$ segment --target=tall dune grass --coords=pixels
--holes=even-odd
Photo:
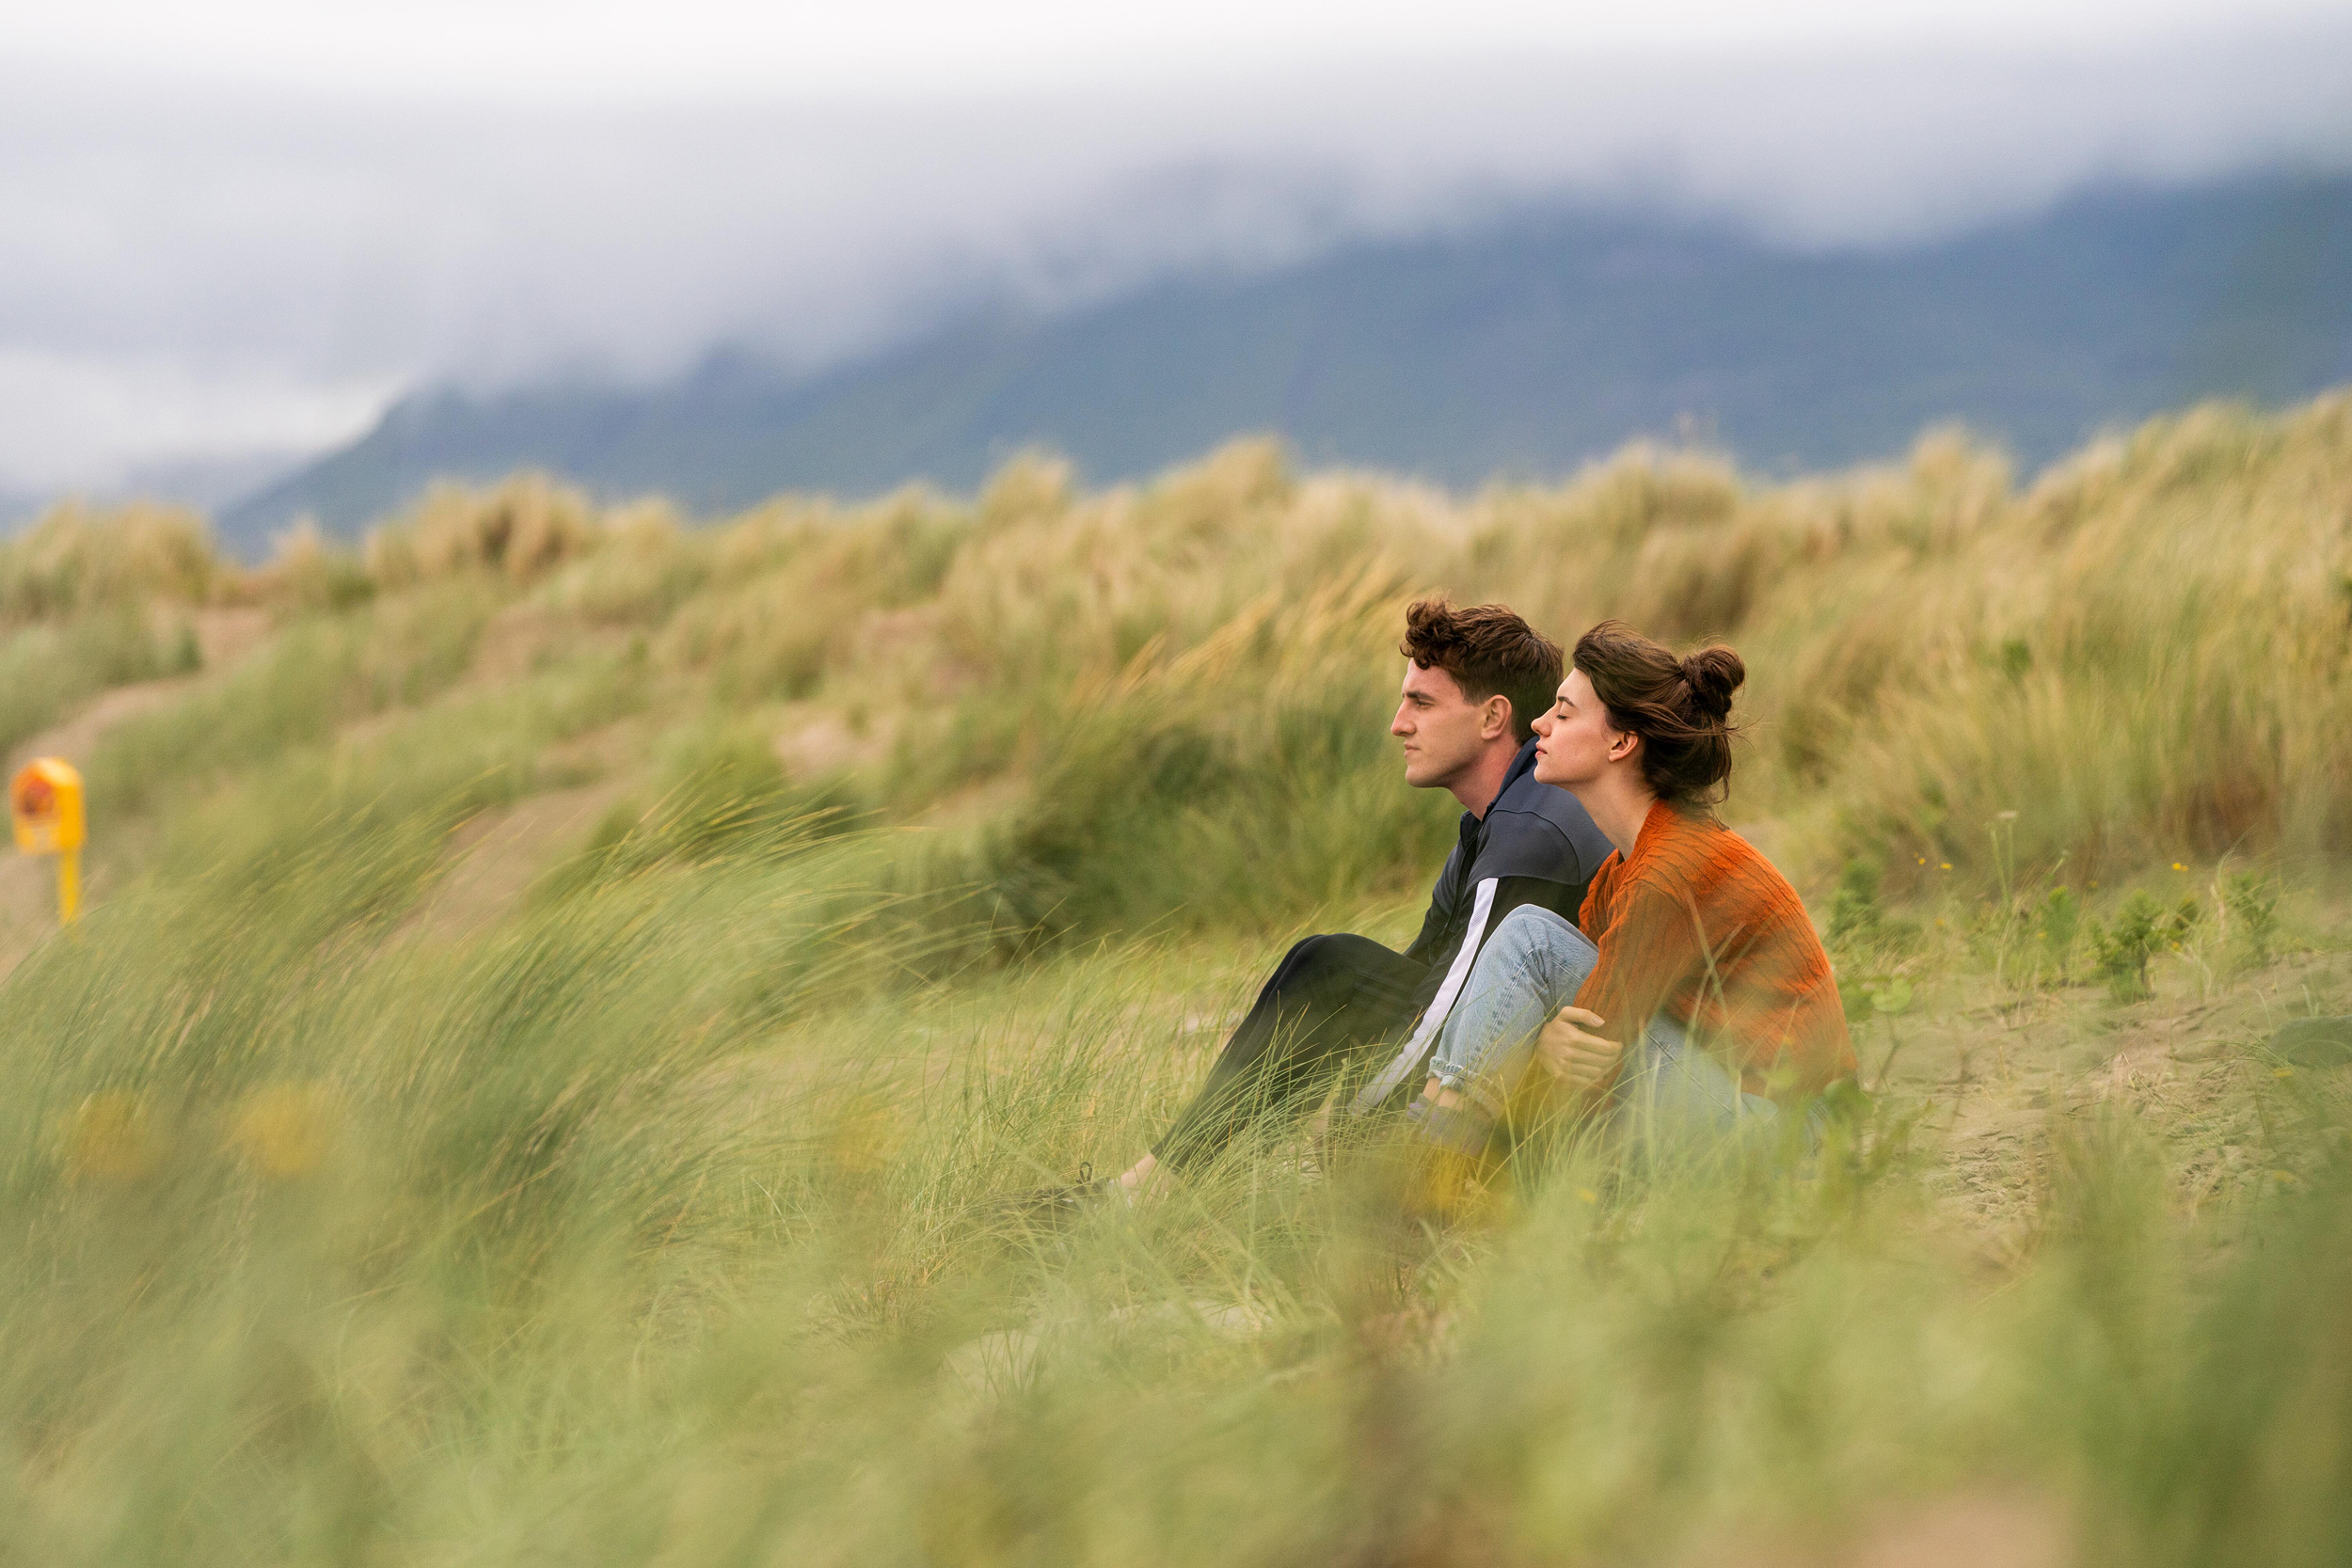
[[[1633,1180],[1571,1148],[1527,1161],[1485,1223],[1427,1228],[1403,1216],[1380,1145],[1341,1142],[1310,1166],[1279,1144],[1252,1144],[1162,1203],[1041,1235],[1005,1223],[995,1195],[1136,1148],[1190,1081],[1243,973],[1165,946],[930,986],[905,979],[906,933],[877,927],[861,845],[787,825],[716,862],[622,865],[462,946],[395,925],[431,848],[360,818],[292,862],[246,863],[115,899],[7,980],[6,1374],[9,1549],[38,1561],[1126,1562],[1821,1560],[1954,1495],[1978,1500],[2020,1552],[2047,1536],[2080,1562],[2332,1562],[2352,1532],[2343,1482],[2344,1087],[2238,1060],[2214,1110],[2246,1107],[2266,1127],[2248,1195],[2184,1220],[2162,1137],[2117,1107],[2059,1120],[2040,1170],[2022,1164],[2031,1235],[2024,1261],[1991,1263],[1926,1201],[1931,1102],[1897,1096],[1798,1173],[1736,1166]]]
[[[0,541],[0,754],[56,721],[77,703],[103,689],[193,668],[199,660],[183,612],[206,600],[226,570],[215,558],[206,527],[192,515],[140,506],[101,515],[72,505],[57,509],[17,538]]]
[[[2270,1053],[2276,1022],[2352,1006],[2330,891],[2342,861],[2352,401],[2271,417],[2204,408],[2112,440],[2021,489],[1998,455],[1942,435],[1886,469],[1761,486],[1703,454],[1632,451],[1563,485],[1451,498],[1367,475],[1298,475],[1273,446],[1245,442],[1147,485],[1084,494],[1050,457],[1023,456],[969,502],[912,490],[862,507],[796,497],[702,528],[648,502],[606,508],[537,477],[434,496],[356,547],[303,534],[252,573],[214,561],[190,521],[63,515],[0,551],[0,657],[50,694],[20,732],[167,662],[177,618],[240,604],[274,617],[263,645],[107,728],[87,758],[100,868],[91,911],[1,975],[0,1552],[37,1563],[1780,1563],[1917,1560],[1960,1530],[1989,1560],[2330,1564],[2352,1551],[2345,1053]],[[1638,1173],[1563,1141],[1444,1208],[1378,1130],[1265,1131],[1158,1201],[1042,1231],[1008,1215],[1004,1194],[1125,1164],[1165,1125],[1284,940],[1342,925],[1401,942],[1451,831],[1452,803],[1404,789],[1384,740],[1401,604],[1434,589],[1515,603],[1562,640],[1610,612],[1677,639],[1727,636],[1749,657],[1751,738],[1731,808],[1820,898],[1875,1096],[1835,1125],[1821,1152]],[[585,817],[484,921],[433,918],[475,834],[562,796]],[[2127,953],[2128,892],[2163,891]]]
[[[1245,442],[1144,487],[1075,495],[1063,467],[1024,456],[970,505],[914,490],[857,509],[787,498],[723,526],[685,530],[656,505],[610,510],[529,475],[480,494],[443,488],[347,554],[310,538],[251,575],[213,561],[183,519],[53,517],[0,562],[19,736],[93,689],[159,672],[156,610],[212,599],[255,599],[317,621],[322,642],[184,725],[226,738],[241,725],[314,736],[389,703],[417,703],[464,667],[482,620],[501,606],[552,619],[551,657],[627,640],[674,703],[743,712],[806,704],[868,738],[837,785],[897,821],[920,821],[985,785],[1013,803],[968,876],[995,885],[1023,920],[1073,929],[1256,918],[1412,874],[1442,822],[1406,800],[1374,835],[1263,847],[1248,879],[1120,879],[1116,895],[1073,877],[1139,822],[1170,825],[1159,790],[1229,831],[1278,798],[1304,823],[1367,810],[1365,732],[1394,658],[1381,622],[1417,592],[1507,600],[1562,639],[1610,614],[1674,639],[1729,638],[1750,655],[1752,745],[1731,812],[1787,823],[1793,868],[1818,887],[1849,859],[1878,864],[1901,891],[1941,871],[1986,875],[1996,821],[2021,862],[2082,887],[2177,860],[2333,853],[2344,847],[2347,747],[2341,647],[2352,578],[2341,499],[2352,479],[2352,404],[2338,396],[2277,418],[2210,406],[2099,444],[2018,492],[2004,461],[1951,434],[1927,436],[1904,466],[1758,488],[1705,456],[1633,450],[1554,490],[1500,489],[1465,502],[1367,477],[1294,475],[1273,446]],[[1205,866],[1154,841],[1135,862]]]

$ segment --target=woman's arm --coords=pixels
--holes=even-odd
[[[1703,965],[1703,945],[1694,910],[1685,911],[1670,893],[1650,883],[1636,883],[1621,889],[1597,939],[1597,958],[1572,1002],[1549,1021],[1537,1044],[1537,1058],[1550,1074],[1573,1088],[1601,1089],[1614,1074],[1616,1062],[1679,987]]]
[[[1597,1031],[1606,1022],[1597,1014],[1571,1005],[1561,1008],[1537,1035],[1536,1059],[1553,1078],[1580,1098],[1589,1098],[1604,1090],[1613,1082],[1621,1064],[1625,1046]]]

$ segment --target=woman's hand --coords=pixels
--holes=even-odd
[[[1588,1095],[1605,1086],[1616,1072],[1623,1052],[1623,1046],[1594,1032],[1606,1022],[1599,1015],[1580,1007],[1566,1006],[1545,1025],[1538,1036],[1536,1057],[1553,1077],[1580,1094]]]

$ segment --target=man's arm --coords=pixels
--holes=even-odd
[[[1451,852],[1432,890],[1431,900],[1419,934],[1405,951],[1405,956],[1425,965],[1441,964],[1445,956],[1440,952],[1449,922],[1447,916],[1455,900],[1455,888],[1462,872],[1459,847]]]

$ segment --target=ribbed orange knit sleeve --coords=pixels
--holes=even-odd
[[[1636,879],[1616,889],[1600,913],[1602,925],[1588,928],[1600,951],[1596,967],[1579,990],[1576,1005],[1599,1015],[1605,1022],[1596,1031],[1623,1045],[1633,1045],[1650,1018],[1667,1008],[1689,977],[1704,971],[1705,959],[1693,923],[1677,908],[1668,891]]]

